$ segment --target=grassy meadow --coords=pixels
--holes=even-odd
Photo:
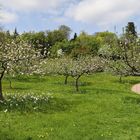
[[[76,93],[75,91],[74,82],[73,78],[69,78],[68,85],[64,85],[64,77],[58,76],[50,76],[42,77],[35,76],[25,77],[25,76],[13,78],[11,79],[12,83],[12,90],[9,86],[9,82],[7,78],[4,79],[3,84],[3,90],[6,98],[11,98],[11,94],[12,95],[18,94],[19,96],[27,94],[36,94],[33,96],[39,96],[41,99],[37,99],[37,105],[32,103],[32,99],[29,99],[20,103],[17,98],[13,99],[14,105],[10,106],[8,100],[6,105],[1,103],[0,110],[0,140],[140,140],[140,95],[134,94],[131,90],[131,86],[136,83],[140,82],[140,77],[124,77],[122,83],[119,82],[119,77],[113,76],[103,73],[98,73],[98,74],[87,76],[83,76],[80,80],[80,92]],[[46,103],[43,99],[46,95],[48,97]]]

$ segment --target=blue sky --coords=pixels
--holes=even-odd
[[[6,29],[13,31],[15,26],[19,32],[27,31],[31,31],[36,30],[34,31],[50,30],[57,29],[58,26],[64,24],[68,26],[75,32],[79,33],[82,31],[88,32],[88,33],[92,34],[96,32],[109,30],[110,31],[114,31],[114,26],[116,26],[117,32],[121,32],[123,26],[124,26],[130,21],[134,21],[139,31],[140,19],[139,20],[140,13],[139,15],[140,4],[139,0],[83,0],[0,0],[1,7],[0,22],[2,26]]]

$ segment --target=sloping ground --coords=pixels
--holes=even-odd
[[[9,93],[14,95],[16,94],[25,95],[28,93],[34,93],[40,95],[43,93],[50,94],[54,97],[48,102],[46,103],[39,104],[38,109],[35,109],[35,111],[31,110],[32,106],[28,105],[30,106],[24,106],[24,104],[21,104],[23,109],[25,108],[25,110],[19,110],[16,104],[13,108],[13,103],[8,106],[11,111],[4,110],[0,111],[0,140],[140,140],[140,96],[137,94],[132,94],[131,89],[132,85],[140,82],[140,77],[124,77],[122,83],[119,82],[119,77],[112,76],[108,74],[103,73],[93,74],[95,75],[83,76],[80,80],[80,92],[76,94],[75,90],[73,77],[68,79],[68,85],[64,85],[64,77],[58,76],[52,76],[40,77],[36,76],[24,77],[24,76],[12,78],[12,90],[9,86],[9,82],[8,79],[4,79],[3,84],[3,88],[4,94]]]
[[[131,90],[136,93],[139,94],[140,94],[140,84],[137,84],[133,86]]]

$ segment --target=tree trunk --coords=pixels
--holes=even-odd
[[[64,84],[67,85],[68,77],[70,76],[66,75],[68,76],[65,76],[65,80]]]
[[[2,79],[0,79],[0,100],[1,100],[5,99],[3,98],[2,87]]]
[[[0,76],[0,100],[4,100],[2,89],[2,80],[6,69],[3,67],[4,69]]]
[[[119,82],[122,83],[122,75],[120,75]]]
[[[12,88],[12,82],[9,78],[8,81],[9,79],[9,86],[11,90]]]
[[[79,89],[79,78],[82,76],[78,76],[76,79],[75,88],[76,86],[76,90],[78,93]]]

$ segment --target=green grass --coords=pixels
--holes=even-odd
[[[52,94],[53,98],[43,105],[43,110],[32,111],[15,109],[14,108],[9,111],[5,113],[4,110],[1,110],[0,115],[0,140],[140,140],[140,95],[135,94],[130,90],[132,85],[140,82],[140,77],[127,77],[123,79],[123,83],[119,83],[119,78],[117,77],[102,73],[99,74],[82,77],[80,81],[80,92],[78,93],[75,92],[74,84],[72,79],[69,79],[69,82],[67,86],[63,84],[64,82],[64,77],[53,76],[49,76],[41,78],[36,76],[28,77],[18,77],[12,79],[12,83],[13,89],[9,89],[9,84],[6,78],[3,83],[3,87],[4,93],[19,94],[33,93],[38,95],[45,94]]]

